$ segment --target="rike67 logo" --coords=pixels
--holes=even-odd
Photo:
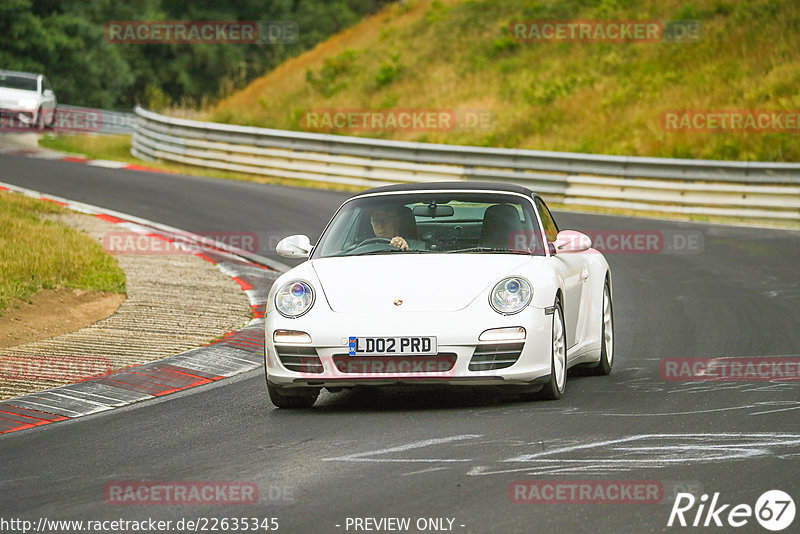
[[[679,493],[676,497],[666,526],[699,527],[718,526],[741,527],[749,523],[753,517],[764,528],[771,531],[782,531],[791,525],[795,517],[796,510],[794,501],[788,494],[780,490],[771,490],[762,494],[757,500],[753,508],[748,504],[733,505],[720,503],[720,492],[714,493],[709,503],[709,494],[703,494],[698,500],[691,493]]]

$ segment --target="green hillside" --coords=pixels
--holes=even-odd
[[[206,112],[208,120],[295,130],[306,130],[309,110],[454,110],[457,121],[471,110],[493,120],[478,125],[428,131],[360,131],[333,129],[335,133],[417,141],[609,154],[744,160],[800,161],[800,131],[796,122],[780,131],[703,131],[669,130],[662,125],[662,114],[669,110],[762,110],[800,113],[800,4],[795,0],[761,0],[736,2],[721,0],[636,0],[568,1],[490,0],[412,1],[398,2],[282,65]],[[508,25],[515,21],[580,20],[701,21],[703,34],[697,42],[596,42],[521,42],[513,38]]]

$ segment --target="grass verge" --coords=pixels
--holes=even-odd
[[[797,127],[756,129],[710,126],[709,131],[696,131],[686,126],[666,128],[666,111],[769,110],[795,116],[800,105],[800,32],[787,29],[800,25],[800,3],[795,0],[658,0],[624,1],[540,0],[411,0],[392,3],[376,14],[283,64],[206,111],[204,120],[288,130],[316,131],[310,118],[324,110],[458,110],[489,113],[490,121],[457,120],[455,128],[353,128],[348,120],[333,133],[398,140],[600,154],[751,161],[800,161]],[[578,20],[633,21],[692,21],[699,30],[696,38],[686,42],[654,41],[601,42],[588,39],[525,42],[509,27],[536,27],[553,22]]]
[[[56,204],[30,198],[14,193],[0,192],[0,286],[0,317],[5,309],[18,299],[26,300],[41,289],[69,288],[118,293],[124,293],[126,289],[125,275],[114,257],[104,251],[101,245],[85,235],[65,225],[42,219],[49,214],[70,213]]]

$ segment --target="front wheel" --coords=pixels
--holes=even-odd
[[[319,393],[319,389],[303,388],[278,388],[267,382],[267,389],[271,401],[277,408],[292,409],[304,409],[311,408],[317,400]]]
[[[603,292],[602,313],[601,348],[601,353],[600,360],[592,370],[595,375],[606,375],[610,374],[613,364],[614,348],[614,335],[613,308],[610,287],[608,280],[605,283]]]
[[[566,343],[565,330],[562,306],[559,300],[556,300],[554,307],[552,332],[551,339],[551,370],[550,379],[540,392],[540,397],[546,400],[558,400],[563,396],[566,385]]]
[[[37,116],[36,120],[34,124],[34,127],[37,132],[39,132],[43,131],[44,127],[44,123],[43,112],[41,108],[37,110]]]
[[[55,128],[57,117],[57,110],[55,107],[49,115],[49,120],[45,125],[46,129],[52,130]]]

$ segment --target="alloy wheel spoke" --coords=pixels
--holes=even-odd
[[[564,331],[560,313],[557,310],[554,315],[553,342],[553,362],[556,379],[556,385],[560,391],[563,389],[566,377],[565,369],[566,365],[565,348]]]
[[[603,330],[607,361],[611,363],[613,356],[613,352],[614,348],[613,343],[613,319],[611,309],[610,297],[608,289],[606,288],[603,295]]]

